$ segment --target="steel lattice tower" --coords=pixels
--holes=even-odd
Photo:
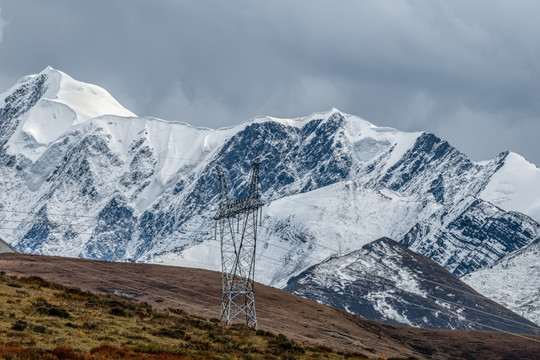
[[[229,190],[223,171],[219,175],[221,195],[218,211],[215,217],[216,223],[216,236],[218,232],[221,245],[222,269],[222,294],[220,320],[230,325],[235,318],[239,318],[248,326],[257,327],[257,323],[253,285],[254,281],[255,261],[258,219],[259,211],[262,205],[259,192],[259,162],[254,162],[249,181],[247,195],[234,201],[229,198]]]

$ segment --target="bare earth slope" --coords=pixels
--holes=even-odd
[[[491,359],[538,359],[540,352],[540,336],[526,335],[511,335],[504,333],[477,331],[456,331],[424,329],[396,326],[369,321],[334,308],[301,298],[280,290],[256,284],[256,297],[259,325],[261,329],[284,334],[298,341],[316,345],[325,345],[339,350],[364,353],[372,357],[413,356],[418,358]],[[221,273],[204,270],[143,264],[106,262],[78,259],[6,253],[0,255],[0,269],[9,274],[27,276],[39,276],[47,280],[99,293],[113,294],[138,301],[145,301],[153,306],[163,308],[170,307],[181,308],[191,313],[208,318],[218,317],[221,291]]]

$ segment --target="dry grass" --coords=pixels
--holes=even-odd
[[[312,348],[293,342],[283,335],[278,335],[265,331],[258,331],[242,326],[222,326],[216,319],[208,320],[190,315],[179,309],[157,310],[146,304],[138,304],[114,298],[95,295],[91,293],[45,281],[38,277],[18,278],[0,273],[0,359],[149,359],[169,360],[176,359],[367,359],[363,354],[351,354],[337,353],[326,347]]]

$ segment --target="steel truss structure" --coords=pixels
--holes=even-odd
[[[221,195],[218,210],[214,219],[216,223],[216,237],[218,232],[221,246],[222,270],[222,294],[220,320],[230,325],[237,317],[247,326],[257,328],[257,323],[253,285],[254,281],[255,261],[258,222],[259,212],[262,208],[259,189],[259,162],[254,162],[251,172],[246,196],[235,200],[230,199],[228,187],[224,172],[220,172],[219,179],[221,190]]]

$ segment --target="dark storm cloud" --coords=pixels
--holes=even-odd
[[[175,1],[109,0],[91,1],[55,0],[46,2],[25,0],[0,1],[2,18],[7,22],[0,45],[0,85],[3,90],[25,74],[38,72],[48,64],[77,78],[106,87],[123,105],[140,115],[149,115],[213,127],[235,124],[258,114],[292,117],[336,107],[343,111],[362,116],[376,124],[407,130],[425,130],[435,132],[476,159],[489,158],[506,149],[515,150],[540,165],[539,147],[534,135],[540,133],[540,62],[540,42],[536,39],[540,29],[537,19],[540,3],[533,1],[396,1],[385,0],[301,1]]]

